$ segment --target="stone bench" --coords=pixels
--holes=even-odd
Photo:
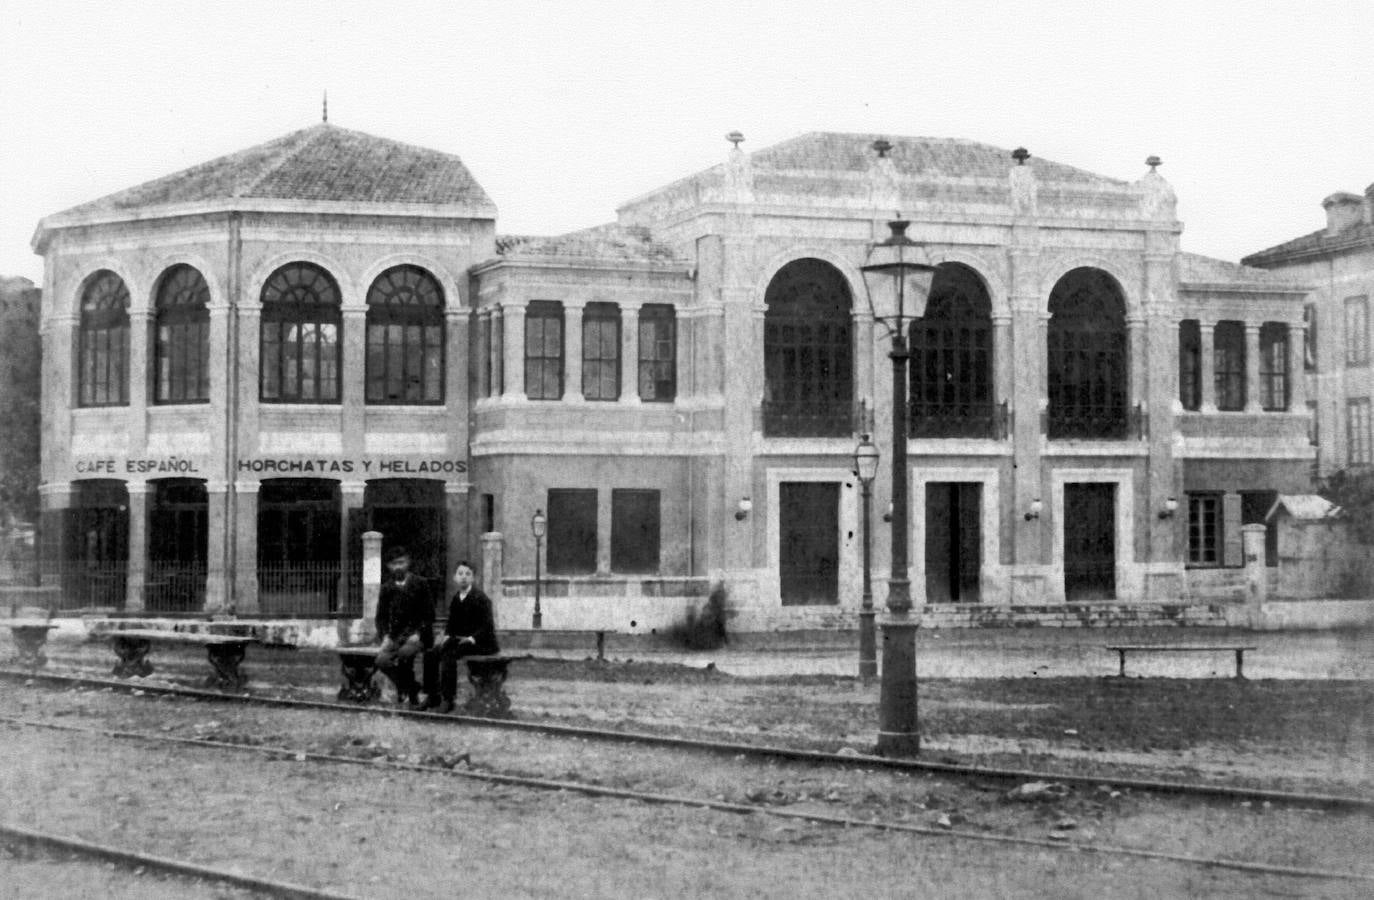
[[[462,708],[464,715],[486,718],[509,718],[510,700],[504,689],[510,664],[514,661],[530,657],[495,654],[467,656],[462,658],[468,669],[468,679],[474,690],[473,696],[466,701]]]
[[[212,670],[205,685],[223,690],[239,690],[246,682],[246,676],[239,670],[248,644],[255,642],[256,638],[206,633],[192,633],[147,629],[109,630],[103,636],[108,638],[118,659],[112,673],[118,677],[145,676],[154,672],[154,665],[147,659],[153,644],[174,645],[199,645],[205,647]]]
[[[375,662],[376,655],[380,649],[378,645],[346,645],[335,648],[340,661],[344,682],[340,688],[337,696],[340,701],[369,702],[377,700],[381,695],[381,687],[374,682],[374,676],[377,670]]]
[[[3,622],[11,631],[17,652],[17,661],[23,668],[36,669],[45,665],[47,661],[44,649],[49,632],[58,626],[48,620],[30,619],[15,619]]]
[[[1178,644],[1135,645],[1119,644],[1115,645],[1106,645],[1106,649],[1117,652],[1119,657],[1119,677],[1126,677],[1125,660],[1128,652],[1234,652],[1236,664],[1236,678],[1243,679],[1243,654],[1249,650],[1256,650],[1257,646],[1249,645],[1221,644],[1207,645]]]

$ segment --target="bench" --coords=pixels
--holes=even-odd
[[[118,677],[145,676],[154,672],[154,667],[147,657],[154,643],[177,645],[195,644],[205,647],[213,672],[206,679],[206,686],[222,689],[238,690],[246,683],[246,677],[238,668],[246,653],[246,646],[256,640],[251,637],[145,629],[131,629],[105,632],[118,659],[112,673]]]
[[[379,649],[378,645],[345,645],[336,648],[345,682],[337,694],[339,701],[368,702],[376,700],[381,696],[381,687],[374,682],[374,675],[376,671],[375,659]]]
[[[619,629],[546,629],[540,628],[521,633],[530,635],[528,646],[532,649],[545,649],[543,638],[551,638],[555,639],[569,637],[580,638],[590,636],[595,636],[596,655],[597,661],[605,661],[605,642],[607,633],[619,633]]]
[[[1162,644],[1160,645],[1107,645],[1106,649],[1117,652],[1119,657],[1119,677],[1126,677],[1125,661],[1127,652],[1234,652],[1236,663],[1236,678],[1243,679],[1243,655],[1248,650],[1256,650],[1257,646],[1227,644],[1203,645]]]
[[[462,658],[468,669],[468,679],[474,690],[473,696],[466,701],[463,707],[463,714],[485,718],[509,718],[510,701],[504,689],[510,663],[518,659],[526,659],[530,657],[495,654],[467,656]]]
[[[48,620],[26,619],[15,619],[4,623],[10,630],[16,646],[18,663],[25,668],[36,669],[45,665],[48,659],[43,651],[49,632],[58,626]]]

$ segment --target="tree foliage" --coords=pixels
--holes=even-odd
[[[1341,470],[1326,478],[1319,491],[1320,495],[1343,508],[1354,535],[1363,543],[1374,543],[1374,469],[1362,468]]]

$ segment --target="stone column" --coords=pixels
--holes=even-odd
[[[1243,555],[1246,584],[1246,602],[1251,628],[1260,626],[1263,613],[1263,604],[1267,601],[1268,587],[1267,579],[1268,575],[1265,564],[1265,546],[1266,526],[1262,524],[1250,524],[1242,526]]]
[[[366,423],[365,389],[366,377],[366,305],[349,305],[342,308],[342,369],[340,373],[342,444],[343,456],[355,458],[363,454]]]
[[[228,602],[228,592],[226,563],[227,513],[228,485],[222,481],[210,481],[206,483],[207,497],[207,551],[206,584],[204,612],[208,614],[223,613]]]
[[[853,319],[855,373],[857,377],[855,386],[857,395],[867,411],[863,429],[872,434],[874,424],[872,420],[875,407],[875,327],[871,311],[855,307]]]
[[[439,595],[447,597],[449,581],[460,559],[472,562],[473,549],[470,544],[469,515],[471,485],[465,482],[446,482],[444,486],[447,545],[447,570],[439,575],[441,582]]]
[[[490,325],[488,349],[490,364],[490,382],[487,388],[487,396],[494,398],[500,397],[504,391],[504,360],[503,337],[504,328],[502,310],[498,307],[492,307],[489,311]]]
[[[1260,400],[1260,323],[1245,322],[1245,333],[1246,398],[1245,409],[1246,413],[1259,413],[1262,408]]]
[[[525,304],[506,303],[502,305],[503,345],[503,373],[504,399],[518,401],[527,399],[524,378],[525,328]]]
[[[564,351],[565,355],[564,366],[565,377],[563,399],[572,402],[580,402],[585,399],[582,382],[583,348],[583,316],[584,308],[581,303],[565,303],[564,312]]]
[[[346,607],[350,574],[353,568],[353,555],[358,551],[350,545],[351,523],[355,513],[363,508],[365,495],[365,482],[357,481],[340,482],[341,513],[340,518],[341,525],[339,539],[340,543],[339,558],[341,564],[337,585],[337,595],[341,609]]]
[[[238,431],[237,453],[240,458],[252,458],[257,455],[259,444],[260,406],[259,397],[261,324],[261,305],[242,305],[238,310],[237,347],[238,419],[236,424]],[[256,506],[254,501],[254,518],[247,520],[236,518],[236,528],[240,534],[246,529],[256,533]],[[255,571],[256,563],[256,549],[254,555],[247,557],[237,556],[239,572],[246,566]]]
[[[1011,316],[1007,314],[996,314],[992,316],[993,334],[993,404],[1007,403],[1009,410],[1015,392],[1014,365],[1011,331]],[[997,439],[1003,439],[1003,434],[996,434]],[[985,498],[984,502],[993,502],[991,498]]]
[[[621,304],[621,386],[619,402],[629,404],[638,404],[641,400],[639,392],[638,372],[639,366],[639,319],[640,307],[636,304]]]
[[[501,532],[486,532],[481,537],[481,585],[485,593],[495,602],[499,603],[503,595],[503,536]]]
[[[1015,475],[1014,503],[1011,512],[1015,538],[1014,563],[1022,566],[1048,563],[1043,548],[1044,529],[1049,525],[1049,516],[1043,513],[1039,519],[1025,520],[1024,513],[1040,498],[1043,510],[1051,508],[1050,498],[1044,496],[1041,468],[1041,451],[1044,390],[1048,317],[1037,309],[1026,309],[1024,302],[1015,314],[1013,345],[1015,379],[1012,388],[1012,407],[1015,411],[1013,435]]]
[[[382,567],[381,562],[381,553],[382,535],[374,530],[362,533],[363,558],[362,563],[362,616],[360,626],[361,643],[372,643],[377,636],[375,625],[380,589]]]
[[[256,481],[237,481],[235,485],[234,499],[236,524],[235,543],[236,570],[231,574],[234,579],[236,600],[234,612],[239,615],[253,615],[259,612],[257,537],[258,507],[260,483]]]
[[[149,340],[152,318],[151,312],[145,309],[131,309],[129,313],[130,325],[128,369],[129,413],[128,418],[128,453],[131,458],[145,453],[148,421],[147,410],[150,394],[148,380],[151,364],[150,344]]]
[[[1216,396],[1215,337],[1215,322],[1199,320],[1199,329],[1201,358],[1199,375],[1201,392],[1200,413],[1217,413]]]
[[[147,566],[147,526],[149,485],[145,482],[131,482],[126,485],[128,496],[128,556],[127,563],[125,612],[143,612],[146,607],[144,594],[145,590]]]
[[[1134,316],[1126,320],[1129,369],[1128,413],[1134,410],[1137,404],[1143,404],[1146,395],[1147,373],[1147,365],[1145,345],[1145,321],[1142,317]]]
[[[474,353],[475,368],[474,400],[491,396],[492,392],[491,374],[494,374],[491,355],[492,321],[490,310],[483,310],[476,312],[477,330],[477,339]]]
[[[1304,346],[1306,338],[1306,329],[1302,323],[1287,325],[1287,378],[1289,395],[1287,409],[1306,415],[1307,396],[1304,369]]]

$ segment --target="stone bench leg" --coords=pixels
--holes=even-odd
[[[21,667],[35,669],[45,666],[47,659],[44,650],[48,634],[48,628],[34,628],[14,627],[12,632],[17,652],[17,661]]]
[[[1243,668],[1243,656],[1245,651],[1239,649],[1235,651],[1236,665],[1236,673],[1235,677],[1238,679],[1244,679]]]
[[[464,714],[486,718],[509,718],[510,700],[503,688],[508,674],[504,666],[468,666],[468,679],[474,690],[473,696],[466,701],[463,708]]]
[[[206,644],[207,656],[214,672],[206,678],[206,686],[223,690],[239,690],[246,681],[246,676],[240,671],[240,664],[246,655],[246,644],[239,643],[229,644]]]
[[[155,667],[146,659],[151,649],[151,643],[148,639],[124,637],[116,634],[111,636],[111,645],[118,659],[112,671],[115,676],[122,678],[134,676],[142,677],[151,674]]]
[[[370,702],[377,700],[381,695],[381,688],[374,682],[375,664],[372,658],[353,658],[345,657],[340,660],[344,683],[337,694],[339,701]]]

